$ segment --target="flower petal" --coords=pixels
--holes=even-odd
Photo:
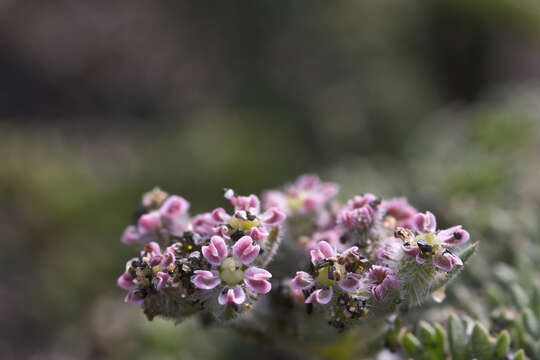
[[[438,231],[437,237],[442,243],[448,246],[455,246],[464,243],[468,241],[470,237],[469,233],[463,229],[461,225],[458,225],[445,230]]]
[[[225,305],[230,303],[241,304],[244,302],[246,298],[245,293],[241,287],[241,286],[237,285],[232,288],[225,287],[220,293],[218,297],[218,301],[220,305]]]
[[[137,284],[133,283],[133,278],[130,273],[126,271],[118,278],[117,283],[118,286],[126,290],[131,290],[137,288]]]
[[[176,195],[172,195],[167,199],[161,207],[159,211],[162,216],[169,218],[176,217],[185,214],[188,210],[190,206],[189,202],[182,197]]]
[[[355,290],[360,287],[361,283],[361,280],[359,275],[354,273],[350,273],[346,275],[346,277],[339,281],[338,286],[345,291],[351,291]]]
[[[325,241],[319,241],[321,242],[317,243],[317,248],[313,250],[310,251],[312,261],[314,264],[328,258],[335,256],[335,251],[329,243]]]
[[[296,271],[296,275],[291,281],[291,286],[293,289],[302,290],[306,290],[311,288],[315,283],[315,281],[311,275],[303,271],[298,271],[297,273]]]
[[[226,243],[225,243],[224,239],[216,235],[211,238],[209,246],[203,246],[202,251],[203,255],[208,262],[213,265],[220,265],[226,257],[228,252]]]
[[[125,230],[121,238],[121,242],[125,243],[126,244],[131,244],[139,242],[141,239],[141,237],[137,230],[137,227],[133,225],[129,225]]]
[[[154,228],[159,226],[161,222],[161,216],[159,212],[155,211],[150,213],[144,214],[139,218],[138,223],[138,230],[140,234],[144,234],[153,229]]]
[[[253,245],[253,239],[249,236],[243,236],[234,244],[232,248],[233,256],[241,261],[245,265],[251,263],[258,255],[260,251],[260,245]]]
[[[268,209],[261,217],[263,223],[267,225],[274,226],[279,224],[285,220],[286,216],[286,214],[275,207],[271,207],[273,208]]]
[[[204,270],[197,270],[193,272],[196,274],[191,277],[191,281],[197,288],[205,290],[209,290],[214,288],[220,284],[221,280],[218,272],[214,270],[210,271]]]
[[[333,290],[332,286],[324,289],[318,289],[312,292],[306,300],[305,303],[310,304],[308,303],[321,304],[326,304],[330,302],[332,298],[333,294]]]
[[[441,255],[438,255],[433,257],[433,264],[438,268],[444,271],[448,272],[452,270],[454,266],[459,265],[459,266],[463,265],[463,263],[461,259],[457,256],[448,252],[445,253]]]
[[[126,302],[130,303],[134,305],[139,305],[143,303],[144,302],[144,298],[141,291],[136,289],[134,289],[129,291],[124,300]]]
[[[266,270],[254,267],[249,267],[251,268],[246,269],[244,273],[244,281],[248,288],[253,291],[257,293],[265,294],[269,292],[272,286],[268,279],[272,277],[271,273]]]
[[[155,285],[155,288],[158,292],[162,290],[166,285],[168,280],[169,280],[170,276],[169,274],[163,272],[159,272],[156,274],[156,278],[154,278],[154,281],[157,281]]]

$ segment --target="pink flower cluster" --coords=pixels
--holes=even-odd
[[[189,204],[184,198],[175,195],[169,196],[160,190],[154,190],[143,197],[143,205],[145,212],[137,219],[137,224],[128,226],[121,239],[123,243],[146,243],[139,257],[128,261],[125,272],[120,276],[117,282],[119,286],[129,291],[125,301],[136,305],[144,304],[146,298],[169,291],[173,298],[183,298],[187,301],[198,302],[205,298],[207,292],[215,292],[217,304],[235,306],[256,300],[257,295],[269,293],[272,286],[269,280],[272,276],[266,269],[252,265],[260,256],[272,229],[279,227],[286,217],[284,213],[273,206],[263,213],[260,212],[260,201],[256,195],[235,196],[233,190],[227,190],[225,196],[234,208],[231,214],[221,208],[217,208],[210,212],[196,215],[191,218],[188,213]],[[159,242],[167,248],[161,253]]]
[[[368,309],[389,311],[401,303],[417,303],[430,294],[433,288],[439,288],[454,275],[453,268],[464,265],[460,245],[469,240],[469,233],[459,225],[438,231],[435,217],[431,212],[420,213],[403,198],[382,199],[370,193],[355,196],[344,203],[334,200],[339,188],[335,183],[324,183],[316,175],[304,175],[281,190],[271,190],[264,193],[263,206],[256,195],[240,196],[227,188],[224,195],[230,204],[229,211],[221,207],[191,217],[188,211],[191,206],[183,197],[166,193],[157,188],[144,195],[139,216],[134,224],[127,227],[121,239],[125,244],[141,244],[143,248],[137,257],[131,259],[116,283],[128,292],[124,301],[142,306],[149,317],[157,315],[179,318],[203,311],[212,314],[217,319],[229,319],[245,310],[251,309],[261,295],[271,296],[272,300],[264,304],[276,304],[272,283],[280,284],[294,304],[303,303],[309,314],[315,309],[325,314],[331,324],[339,328],[349,326],[367,315]],[[277,259],[271,273],[266,266],[277,253]],[[300,269],[293,278],[288,278],[295,269]],[[289,245],[279,252],[278,247],[284,243]]]

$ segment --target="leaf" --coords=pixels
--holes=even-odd
[[[420,338],[421,341],[426,344],[430,344],[430,345],[435,343],[435,332],[432,326],[428,323],[424,321],[420,321],[418,326],[419,326],[418,334]]]
[[[526,356],[524,351],[522,350],[520,350],[514,354],[513,359],[514,360],[527,360],[528,358]]]
[[[402,341],[403,346],[405,349],[410,358],[416,359],[420,358],[424,352],[423,349],[422,345],[418,339],[411,333],[409,332],[404,335]]]
[[[449,346],[451,355],[453,360],[469,360],[467,356],[467,345],[465,328],[463,323],[456,315],[452,314],[448,319],[448,330]]]
[[[474,325],[470,341],[471,356],[479,360],[488,360],[492,358],[492,347],[489,335],[486,329],[478,323]]]
[[[527,331],[528,332],[536,338],[540,337],[540,327],[537,319],[535,315],[530,308],[525,308],[522,314],[522,318],[524,326]]]
[[[523,289],[522,287],[516,284],[512,284],[510,288],[511,292],[512,299],[517,306],[520,307],[526,307],[529,303],[529,298],[527,294]]]
[[[494,358],[497,359],[505,359],[510,347],[510,344],[511,340],[510,335],[508,331],[504,330],[497,336],[494,351]]]

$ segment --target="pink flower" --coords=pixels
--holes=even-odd
[[[333,294],[333,288],[331,287],[327,287],[329,288],[318,289],[312,292],[308,297],[305,302],[305,303],[310,304],[310,303],[319,304],[323,305],[328,303],[331,301]]]
[[[251,236],[244,236],[238,240],[233,246],[232,250],[233,252],[233,256],[241,260],[244,265],[251,263],[259,254],[260,250],[260,245],[254,245]]]
[[[315,264],[325,259],[329,258],[334,257],[336,253],[334,249],[330,244],[325,241],[322,241],[317,244],[317,247],[310,252],[311,256],[311,260],[313,264]]]
[[[216,270],[209,271],[205,270],[195,270],[194,272],[195,274],[191,280],[195,286],[201,289],[205,290],[209,290],[214,288],[220,284],[221,280],[219,274]]]
[[[217,225],[211,213],[206,213],[202,213],[194,216],[191,222],[193,229],[193,231],[203,236],[210,236],[215,234],[214,227]]]
[[[394,272],[390,269],[386,267],[375,265],[373,265],[370,270],[369,275],[368,275],[371,287],[371,293],[374,299],[378,302],[384,302],[399,286],[399,281],[396,276]]]
[[[463,229],[461,225],[458,225],[445,230],[442,230],[437,233],[437,238],[444,244],[451,247],[464,243],[468,241],[470,237],[469,233]]]
[[[383,200],[381,203],[381,208],[385,215],[386,216],[392,216],[397,222],[396,226],[404,227],[409,229],[413,229],[413,218],[418,212],[415,208],[410,205],[405,197],[398,197],[387,200]]]
[[[267,280],[272,277],[271,273],[266,270],[254,267],[249,267],[251,268],[246,269],[244,273],[244,282],[253,292],[257,293],[264,294],[268,293],[271,289],[271,283]]]
[[[303,271],[297,271],[296,274],[295,278],[293,278],[291,282],[291,286],[293,289],[300,290],[307,290],[314,286],[315,285],[315,281],[311,275]]]
[[[448,252],[444,253],[439,255],[434,256],[433,259],[433,264],[438,268],[444,271],[448,272],[452,270],[454,266],[458,265],[462,267],[463,263],[461,259],[455,255]]]
[[[144,214],[139,218],[138,223],[138,230],[140,234],[144,234],[157,227],[161,225],[161,216],[159,212],[158,211],[154,211],[146,214]]]
[[[350,229],[365,229],[369,227],[374,223],[376,215],[376,211],[379,201],[375,195],[367,193],[361,196],[356,196],[347,202],[347,204],[343,210],[338,214],[338,223],[342,224]]]
[[[121,242],[125,243],[126,244],[131,244],[140,242],[141,238],[141,236],[138,232],[136,227],[133,225],[129,225],[125,230],[121,238]]]
[[[220,305],[226,305],[232,303],[239,305],[243,303],[246,298],[245,293],[241,286],[237,285],[231,288],[226,287],[219,293],[218,301]]]
[[[184,199],[182,196],[172,195],[167,199],[161,207],[159,211],[161,215],[168,218],[172,218],[186,214],[190,206],[189,202]]]
[[[250,212],[254,214],[258,214],[260,210],[260,202],[257,196],[253,194],[247,196],[233,196],[228,199],[234,207],[236,211],[246,211]]]
[[[266,211],[261,217],[262,220],[265,224],[273,226],[277,225],[284,221],[286,217],[285,213],[282,212],[278,209],[274,207]]]
[[[213,265],[220,265],[227,256],[228,252],[224,239],[217,235],[212,237],[208,246],[202,246],[202,252],[204,256],[209,263]]]
[[[470,236],[466,230],[462,229],[461,225],[455,226],[445,230],[436,231],[436,218],[432,213],[426,212],[425,214],[419,213],[414,216],[413,221],[414,229],[417,233],[414,239],[412,233],[406,237],[405,242],[402,246],[404,253],[409,256],[414,257],[417,263],[422,264],[426,262],[426,259],[431,259],[434,266],[444,271],[451,271],[455,265],[462,266],[463,262],[459,257],[449,252],[447,248],[461,244],[469,240]]]
[[[421,213],[417,213],[413,218],[413,225],[414,229],[419,233],[428,232],[434,232],[436,229],[436,225],[437,225],[435,216],[431,212],[427,211],[425,214]]]
[[[249,267],[246,266],[256,259],[260,251],[260,246],[253,243],[253,239],[249,236],[242,236],[232,247],[232,251],[230,252],[224,240],[219,236],[213,236],[210,241],[210,244],[202,247],[202,251],[204,258],[215,267],[211,270],[198,270],[194,271],[195,275],[191,277],[191,282],[198,288],[204,290],[212,290],[222,283],[223,286],[218,297],[218,301],[222,306],[230,303],[241,304],[245,301],[246,297],[245,291],[248,290],[257,294],[267,294],[271,289],[271,284],[268,280],[272,277],[271,273],[264,269],[258,268],[253,266]]]
[[[264,208],[268,209],[274,207],[278,208],[285,213],[289,214],[293,212],[297,212],[301,214],[305,214],[312,211],[318,211],[336,195],[339,189],[338,185],[334,183],[322,183],[317,175],[306,174],[300,176],[293,184],[286,186],[284,191],[279,191],[275,190],[267,191],[263,194],[263,198]]]

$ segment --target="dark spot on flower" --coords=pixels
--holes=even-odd
[[[246,234],[241,230],[236,230],[238,231],[233,232],[230,236],[232,240],[237,241]]]
[[[426,242],[422,240],[418,240],[420,241],[417,241],[418,246],[420,249],[422,253],[431,253],[433,249],[433,247],[429,244]]]
[[[461,240],[462,238],[462,234],[459,232],[455,232],[454,231],[453,236],[456,240]]]

